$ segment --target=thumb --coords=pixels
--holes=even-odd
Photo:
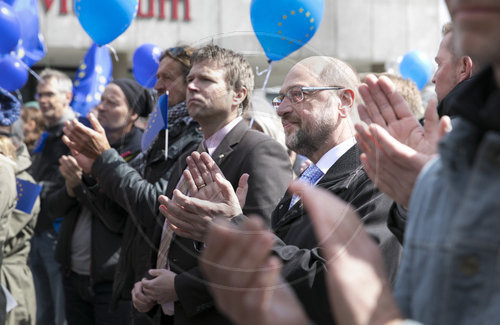
[[[445,114],[440,120],[438,134],[438,139],[443,139],[441,138],[452,130],[452,128],[451,120],[448,115],[447,117]]]
[[[239,179],[238,187],[236,190],[236,194],[240,205],[242,208],[245,204],[248,191],[248,184],[249,174],[245,173]]]
[[[424,128],[426,131],[429,130],[429,127],[432,128],[436,126],[439,122],[439,118],[437,110],[437,103],[436,99],[431,99],[428,104],[424,115]]]
[[[156,277],[160,275],[164,271],[161,269],[150,269],[148,272],[151,276]]]
[[[94,130],[99,133],[104,134],[105,134],[105,131],[99,122],[97,118],[94,114],[95,113],[89,113],[88,116],[90,122]]]
[[[215,176],[216,183],[217,183],[220,189],[222,194],[225,199],[229,199],[231,196],[236,195],[232,186],[230,182],[225,179],[220,173],[216,173]]]

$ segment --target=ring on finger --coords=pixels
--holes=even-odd
[[[199,190],[206,186],[205,182],[204,184],[202,184],[198,186],[197,185],[198,190]]]

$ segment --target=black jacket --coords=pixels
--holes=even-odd
[[[62,215],[57,215],[49,216],[48,211],[49,206],[47,202],[48,197],[53,194],[55,190],[59,189],[64,186],[65,182],[59,171],[59,163],[58,161],[61,156],[70,154],[70,150],[62,141],[64,122],[74,117],[73,111],[68,111],[57,124],[47,128],[42,152],[34,152],[32,156],[32,166],[30,172],[36,182],[43,186],[40,196],[41,204],[41,209],[35,229],[35,233],[40,233],[49,230],[54,231],[52,223],[55,218],[62,217]]]
[[[272,228],[278,239],[273,251],[283,262],[282,275],[293,288],[311,320],[318,324],[334,324],[327,293],[327,288],[324,276],[326,269],[326,262],[316,239],[313,227],[307,212],[300,201],[289,209],[291,196],[288,192],[279,203],[272,216]],[[368,177],[363,169],[359,159],[361,153],[358,147],[354,146],[338,159],[316,186],[327,189],[332,193],[352,205],[360,216],[365,229],[379,245],[384,256],[388,273],[392,281],[395,277],[399,261],[401,247],[386,225],[387,217],[391,201],[388,197],[378,191]]]
[[[147,152],[140,155],[129,165],[114,150],[107,150],[93,163],[92,173],[99,181],[101,189],[115,202],[125,209],[127,213],[121,216],[125,226],[119,263],[116,272],[113,287],[113,302],[116,303],[120,299],[131,300],[130,292],[134,284],[142,278],[149,268],[149,259],[150,253],[155,247],[151,240],[155,224],[164,222],[158,211],[158,196],[165,193],[174,166],[181,154],[194,151],[203,138],[197,123],[190,118],[181,118],[169,127],[169,141],[168,160],[164,157],[165,131],[160,132]]]
[[[126,211],[116,205],[109,209],[110,200],[91,177],[84,175],[83,180],[74,190],[76,198],[69,197],[64,186],[58,190],[51,196],[49,201],[51,214],[64,216],[60,229],[56,248],[55,257],[65,270],[71,270],[71,259],[72,237],[80,212],[84,206],[92,212],[91,221],[91,267],[90,274],[93,284],[104,282],[110,282],[114,280],[115,269],[118,262],[124,225],[123,218]],[[116,143],[112,145],[112,150],[123,155],[125,159],[131,158],[140,151],[142,131],[134,128]]]

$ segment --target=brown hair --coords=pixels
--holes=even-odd
[[[20,116],[23,122],[23,123],[27,123],[31,121],[35,121],[35,127],[34,131],[28,134],[24,134],[24,141],[30,152],[31,152],[35,144],[39,137],[43,133],[45,126],[45,121],[41,112],[39,108],[33,107],[25,106],[21,108],[21,112]]]
[[[191,56],[195,48],[185,45],[174,47],[166,49],[162,54],[160,58],[161,62],[165,57],[169,57],[181,63],[181,67],[183,76],[183,80],[185,80],[190,71],[191,65]]]

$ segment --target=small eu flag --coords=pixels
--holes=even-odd
[[[141,145],[142,151],[145,152],[146,150],[161,130],[168,129],[168,105],[169,99],[168,92],[164,95],[160,96],[158,103],[155,108],[151,114],[147,124],[142,138]]]
[[[40,153],[43,151],[45,144],[45,142],[49,133],[47,131],[42,133],[35,144],[33,149],[33,153]]]
[[[28,214],[30,214],[38,196],[42,190],[42,186],[34,183],[16,178],[16,182],[18,197],[18,201],[16,207],[16,209],[20,210]]]
[[[103,92],[105,87],[111,80],[113,67],[111,57],[108,49],[104,46],[100,47],[94,43],[89,49],[85,56],[76,73],[73,83],[73,100],[70,105],[75,112],[85,117],[91,109],[99,104]]]

